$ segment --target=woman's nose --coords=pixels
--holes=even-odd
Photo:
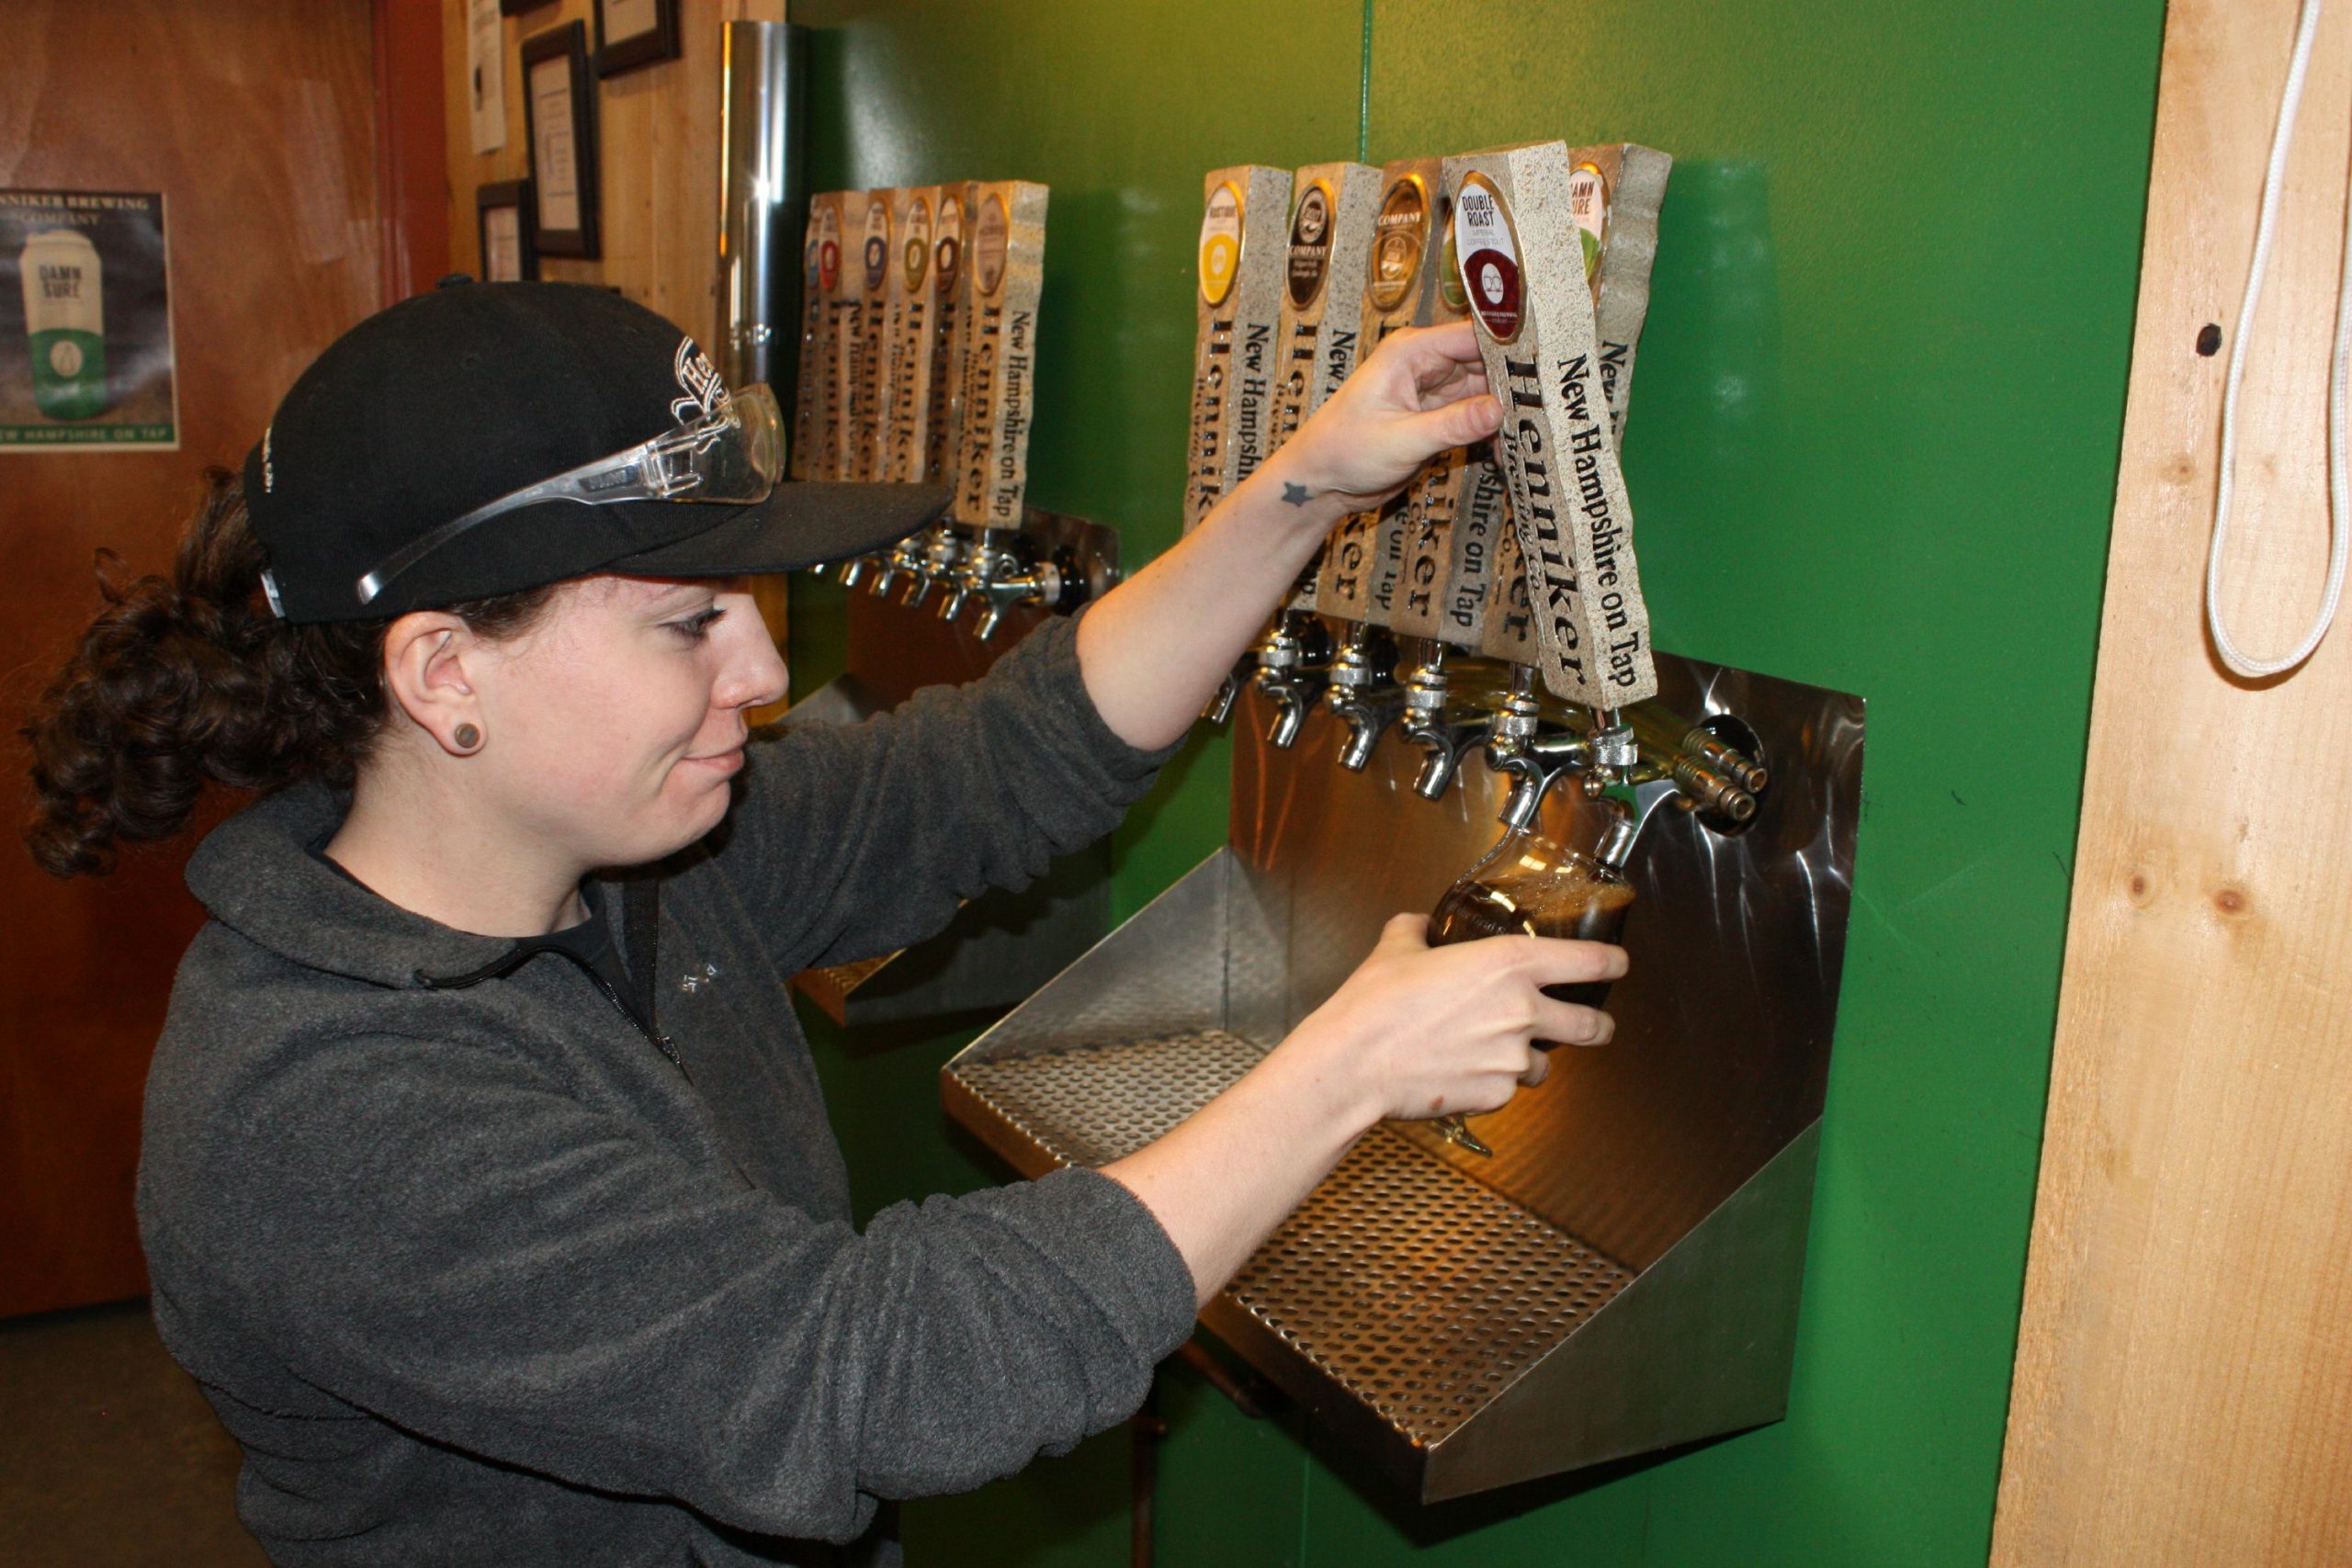
[[[744,615],[728,616],[719,625],[738,624],[741,627],[714,694],[718,705],[730,707],[759,707],[781,701],[789,687],[786,667],[755,604],[746,604]]]

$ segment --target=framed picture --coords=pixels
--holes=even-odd
[[[507,16],[517,16],[550,4],[553,0],[500,0],[501,14]]]
[[[595,117],[584,24],[577,19],[523,39],[520,52],[526,121],[535,249],[539,255],[599,256],[597,173],[599,164]]]
[[[476,192],[481,274],[483,282],[536,281],[539,275],[535,240],[534,209],[531,184],[527,179],[484,184]]]
[[[601,79],[660,61],[677,58],[682,54],[677,0],[594,0],[596,28],[595,73]]]

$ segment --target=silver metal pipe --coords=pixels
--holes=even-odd
[[[728,386],[766,383],[787,410],[794,404],[797,346],[791,327],[797,318],[806,192],[803,174],[807,29],[780,22],[729,21],[722,35],[721,225],[718,239],[719,367]]]

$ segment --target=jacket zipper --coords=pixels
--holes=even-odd
[[[617,1012],[621,1014],[639,1034],[650,1043],[677,1068],[689,1083],[693,1082],[691,1072],[686,1069],[670,1037],[654,1033],[640,1021],[605,978],[594,970],[583,966],[582,971]]]

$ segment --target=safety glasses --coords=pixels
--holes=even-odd
[[[766,499],[785,467],[785,444],[782,414],[772,391],[763,383],[737,389],[716,409],[649,441],[508,493],[437,527],[386,558],[356,581],[358,603],[370,604],[389,583],[426,557],[487,521],[518,509],[558,501],[597,506],[638,500],[752,503]]]

